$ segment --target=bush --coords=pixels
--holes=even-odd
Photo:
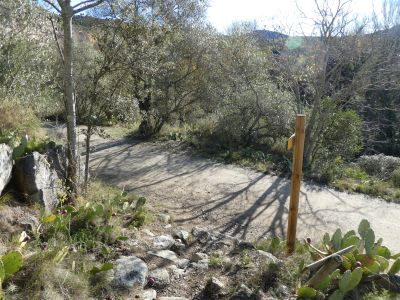
[[[355,111],[349,110],[346,111],[332,103],[326,98],[322,103],[322,111],[319,117],[321,124],[323,121],[324,127],[321,136],[313,151],[311,165],[312,177],[324,183],[329,183],[340,176],[343,169],[343,163],[352,160],[357,153],[362,149],[362,137],[361,135],[362,121]]]
[[[366,155],[360,157],[357,161],[357,165],[368,173],[369,175],[374,176],[380,179],[389,179],[394,171],[400,168],[400,158],[391,156],[386,156],[382,154],[377,155],[366,156]]]
[[[392,172],[391,179],[395,187],[396,187],[400,188],[400,167],[398,168]]]
[[[32,109],[28,107],[23,107],[18,101],[10,100],[3,100],[0,104],[0,143],[6,143],[13,144],[17,142],[21,136],[26,134],[30,136],[35,136],[40,126],[40,121],[35,115]]]

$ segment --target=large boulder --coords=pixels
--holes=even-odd
[[[0,144],[0,171],[1,169],[0,176],[0,194],[1,194],[4,188],[8,183],[11,177],[12,169],[12,149],[8,146],[5,144]]]
[[[137,257],[133,255],[131,256],[125,256],[121,257],[115,261],[114,266],[114,275],[115,285],[120,288],[131,289],[137,287],[144,287],[147,282],[148,268],[145,262]]]
[[[62,192],[64,192],[64,188],[63,179],[59,177],[54,167],[51,166],[45,154],[41,154],[36,151],[17,160],[14,167],[13,173],[13,178],[17,189],[29,199],[40,204],[45,207],[46,210],[51,211],[55,209],[59,202],[59,197]]]

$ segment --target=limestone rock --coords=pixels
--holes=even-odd
[[[218,297],[218,295],[222,295],[224,293],[225,285],[218,279],[214,277],[212,277],[207,283],[204,289],[204,294],[208,296],[209,298],[213,298],[213,299]]]
[[[159,215],[158,213],[158,219],[165,224],[166,224],[170,223],[171,219],[170,215],[164,213],[160,213]]]
[[[157,300],[189,300],[188,298],[184,297],[161,297],[157,298]]]
[[[188,267],[190,263],[190,260],[183,258],[181,259],[179,259],[175,261],[176,266],[181,269],[184,269]]]
[[[167,267],[167,268],[173,277],[173,278],[177,279],[182,278],[185,273],[185,270],[176,266],[177,265],[171,265]]]
[[[167,287],[170,283],[170,276],[168,272],[165,268],[157,268],[159,269],[155,269],[149,272],[149,277],[153,278],[154,280],[154,287],[157,288],[161,289]]]
[[[199,227],[195,227],[192,229],[192,233],[195,238],[200,242],[198,243],[204,244],[208,242],[212,239],[212,237],[211,233],[204,229],[198,228]]]
[[[164,259],[165,263],[175,263],[178,259],[177,255],[172,251],[168,250],[159,250],[155,251],[151,250],[153,251],[148,251],[148,254]]]
[[[13,161],[12,160],[12,150],[8,145],[4,144],[0,144],[0,171],[1,169],[0,176],[0,194],[1,194],[4,188],[8,183],[10,181],[12,170]]]
[[[209,257],[208,256],[206,253],[196,252],[197,253],[193,253],[191,257],[191,261],[194,262],[198,262],[202,260],[208,260]]]
[[[114,266],[114,279],[117,286],[122,288],[129,289],[139,286],[140,287],[144,287],[147,282],[148,268],[145,262],[137,257],[132,255],[133,256],[125,256],[120,258],[115,261]]]
[[[257,297],[253,297],[253,294],[250,288],[243,284],[240,284],[240,285],[237,291],[234,293],[230,299],[231,300],[252,300],[256,298]]]
[[[163,250],[170,249],[175,243],[175,242],[174,238],[170,235],[160,235],[162,236],[158,236],[153,239],[153,248],[157,250]]]
[[[174,232],[173,236],[181,240],[182,240],[183,243],[187,244],[188,242],[188,241],[190,234],[188,231],[178,229]]]
[[[144,300],[155,300],[157,297],[157,292],[153,289],[147,289],[143,291],[142,298]]]
[[[199,260],[201,261],[191,263],[190,266],[191,267],[196,270],[208,270],[209,268],[209,264],[208,259],[204,259],[206,260]]]
[[[155,237],[155,234],[154,233],[147,229],[143,229],[142,232],[146,234],[146,235],[151,237]]]
[[[279,259],[272,254],[268,252],[260,250],[257,250],[258,257],[263,260],[267,262],[268,263],[281,264],[282,262],[283,261]]]
[[[59,202],[58,198],[60,193],[64,191],[63,183],[54,168],[52,168],[46,158],[46,156],[37,152],[33,152],[33,153],[19,159],[14,166],[13,176],[18,190],[23,194],[28,196],[30,200],[40,203],[46,210],[51,211],[55,209]]]
[[[186,248],[186,246],[180,239],[176,239],[174,243],[170,249],[175,252],[179,255],[181,255],[185,252]]]

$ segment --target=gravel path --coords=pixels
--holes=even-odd
[[[284,235],[286,230],[289,196],[290,181],[284,178],[267,175],[248,169],[230,165],[226,165],[185,153],[175,147],[173,143],[148,143],[129,140],[120,140],[106,141],[97,139],[91,162],[92,174],[126,190],[147,197],[150,204],[158,209],[165,210],[172,215],[175,223],[190,226],[198,225],[218,230],[242,238],[252,240],[271,234]],[[339,227],[343,230],[357,229],[359,222],[365,218],[370,221],[377,237],[382,237],[386,245],[396,252],[400,251],[400,205],[358,194],[347,194],[324,187],[305,183],[301,189],[301,194],[298,225],[298,238],[309,236],[316,238],[321,236],[326,232],[332,232]]]

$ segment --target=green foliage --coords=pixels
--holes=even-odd
[[[101,272],[106,272],[113,269],[113,264],[109,262],[105,262],[99,269],[98,267],[94,267],[89,271],[91,275],[95,275]]]
[[[354,110],[344,110],[329,99],[331,98],[327,98],[322,101],[320,114],[321,122],[323,122],[323,132],[315,147],[312,157],[312,171],[318,179],[326,183],[330,183],[341,174],[344,162],[354,158],[355,155],[359,153],[362,148],[362,137],[361,133],[362,125],[362,120]]]
[[[0,102],[0,143],[7,143],[13,145],[23,136],[27,135],[34,136],[38,133],[40,124],[39,120],[35,115],[30,107],[24,107],[19,101],[7,99],[3,99]]]
[[[4,276],[1,281],[8,278],[14,274],[21,268],[23,261],[22,253],[19,251],[13,251],[9,252],[5,255],[1,257],[2,265],[3,270],[0,273],[4,273]]]
[[[322,292],[330,293],[329,299],[342,299],[351,291],[357,288],[360,283],[368,276],[374,274],[379,274],[386,271],[389,274],[397,274],[400,270],[400,255],[392,255],[389,249],[382,245],[382,239],[376,240],[374,232],[370,227],[370,223],[366,220],[362,220],[359,225],[358,230],[358,237],[354,229],[343,234],[340,229],[336,230],[331,237],[327,232],[324,236],[322,242],[322,250],[320,250],[310,244],[305,243],[306,248],[310,252],[311,256],[318,259],[322,256],[331,254],[341,250],[352,246],[351,250],[342,255],[342,265],[322,280],[318,286],[304,286],[298,290],[298,295],[305,298],[315,298],[318,290]],[[390,260],[395,260],[391,265]]]
[[[212,268],[219,268],[223,267],[223,262],[222,257],[221,257],[218,255],[210,255],[208,262],[209,267]]]
[[[62,205],[59,209],[57,214],[43,216],[41,220],[44,229],[43,238],[47,240],[63,235],[69,242],[74,243],[80,248],[87,250],[97,248],[101,248],[105,245],[112,244],[123,239],[120,232],[122,225],[116,216],[124,216],[130,219],[125,225],[129,226],[138,227],[142,226],[147,218],[147,211],[145,207],[146,199],[140,196],[135,202],[135,198],[123,192],[112,189],[100,183],[96,182],[89,189],[89,193],[93,188],[97,188],[97,193],[101,192],[112,193],[112,195],[107,195],[111,198],[102,199],[98,199],[96,194],[92,195],[93,202],[86,202],[86,204],[79,207],[75,207],[71,205]]]
[[[369,155],[371,156],[364,155],[357,159],[357,163],[366,173],[379,179],[386,179],[390,178],[393,173],[396,169],[400,168],[400,157],[387,156],[382,154],[377,155]]]
[[[271,239],[261,240],[256,243],[255,246],[258,250],[266,251],[276,255],[283,252],[285,247],[285,241],[284,241],[280,238],[276,236],[275,236]]]
[[[394,186],[400,188],[400,167],[399,167],[393,171],[391,175],[391,179],[393,183]]]
[[[318,292],[314,289],[306,286],[302,287],[300,287],[297,291],[298,296],[302,298],[308,299],[312,299],[316,297],[317,293]]]

